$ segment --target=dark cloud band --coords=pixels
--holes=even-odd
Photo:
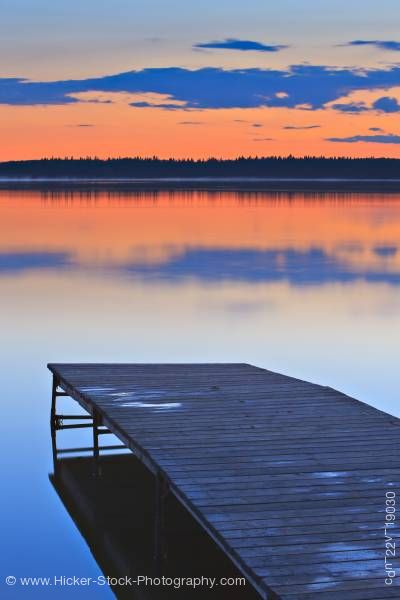
[[[146,69],[96,78],[48,82],[35,82],[17,78],[0,79],[0,104],[17,105],[50,105],[71,104],[79,101],[74,95],[86,92],[97,93],[154,93],[163,95],[167,99],[156,107],[169,110],[274,107],[294,108],[300,106],[312,110],[320,109],[358,90],[368,90],[385,89],[400,85],[400,65],[379,69],[367,69],[361,72],[346,68],[332,68],[325,66],[295,65],[286,70],[258,69],[253,68],[229,70],[217,68],[205,68],[194,70],[173,67],[167,68]],[[134,107],[155,107],[145,100],[132,103]],[[346,105],[336,104],[344,110]]]

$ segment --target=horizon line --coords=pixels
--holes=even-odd
[[[333,156],[317,155],[309,155],[297,156],[290,154],[286,155],[259,155],[255,156],[247,155],[238,155],[232,158],[225,157],[209,156],[205,158],[184,157],[179,158],[175,157],[167,157],[163,158],[157,155],[149,156],[131,155],[133,156],[111,156],[103,158],[96,156],[55,156],[35,158],[13,159],[4,160],[0,161],[0,165],[15,163],[66,161],[70,162],[77,161],[91,161],[104,162],[133,160],[137,161],[160,162],[168,162],[177,163],[181,162],[204,163],[212,161],[221,162],[249,161],[268,160],[291,160],[296,161],[311,160],[320,160],[335,161],[339,160],[356,161],[383,161],[400,161],[400,157],[375,156],[371,155],[365,156],[356,156],[337,155]]]

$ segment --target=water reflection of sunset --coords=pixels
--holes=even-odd
[[[0,328],[5,338],[12,341],[4,348],[3,360],[12,373],[16,359],[39,369],[53,356],[62,363],[76,360],[94,362],[246,361],[341,389],[396,414],[397,410],[397,365],[400,310],[400,197],[396,195],[306,195],[296,194],[172,193],[146,194],[60,191],[56,194],[16,190],[0,192],[0,281],[3,309]]]
[[[309,252],[322,251],[326,257],[356,271],[375,270],[400,274],[400,196],[358,195],[325,195],[322,200],[318,195],[251,194],[188,192],[164,192],[146,195],[99,193],[52,194],[35,192],[10,193],[3,191],[0,195],[0,253],[63,253],[75,264],[88,266],[161,265],[179,259],[186,253],[213,251],[219,256],[224,252],[247,252],[248,261],[257,255],[262,260],[266,255],[280,267],[295,253],[306,260]]]

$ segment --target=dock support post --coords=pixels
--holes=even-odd
[[[156,576],[160,576],[162,574],[163,564],[167,554],[165,530],[165,509],[166,499],[169,492],[169,486],[167,480],[159,473],[157,473],[155,484],[155,512],[154,547],[154,568]]]
[[[58,459],[57,452],[57,444],[56,440],[57,428],[56,405],[57,393],[58,382],[55,375],[53,375],[52,388],[51,408],[50,419],[51,435],[52,443],[53,465],[53,470],[55,477],[57,474]]]
[[[98,412],[95,409],[93,412],[93,460],[94,464],[93,473],[94,477],[98,478],[101,474],[101,471],[99,461],[100,454],[99,449],[99,427],[101,424],[101,418]]]

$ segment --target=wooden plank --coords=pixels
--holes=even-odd
[[[390,586],[385,584],[381,577],[368,579],[368,588],[365,587],[365,582],[361,582],[362,589],[358,580],[336,580],[332,579],[328,582],[300,585],[286,585],[278,587],[280,597],[286,600],[317,600],[322,597],[325,600],[383,600],[387,598],[394,598],[398,600],[399,596],[399,585]]]
[[[328,533],[323,533],[320,527],[314,529],[314,531],[307,527],[307,533],[302,535],[288,535],[287,530],[281,529],[277,529],[274,536],[271,532],[271,528],[254,529],[250,529],[235,531],[224,531],[224,537],[231,542],[233,548],[249,548],[253,549],[261,547],[270,548],[276,548],[281,547],[286,554],[288,549],[293,550],[296,545],[302,546],[302,552],[314,552],[316,544],[321,545],[326,544],[331,548],[333,544],[340,545],[350,541],[353,548],[357,543],[362,548],[366,547],[370,542],[376,544],[377,539],[379,547],[382,547],[382,528],[381,523],[374,523],[372,527],[355,530],[353,525],[352,530],[345,532],[341,527],[339,531],[337,525]]]
[[[110,429],[138,454],[154,473],[160,473],[168,480],[172,491],[242,571],[264,599],[272,588],[276,597],[287,599],[375,600],[397,597],[384,585],[383,527],[385,515],[385,492],[397,489],[400,481],[400,420],[335,390],[245,364],[65,364],[48,366],[63,388],[89,412],[96,409]]]

